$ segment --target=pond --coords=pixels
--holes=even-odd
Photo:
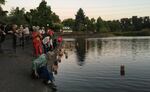
[[[55,76],[56,84],[58,87],[58,92],[150,92],[150,37],[112,37],[110,38],[80,38],[72,39],[66,38],[65,41],[65,48],[68,53],[68,59],[64,58],[63,56],[62,61],[59,65],[58,75]],[[122,75],[121,71],[121,66],[123,66],[124,70]]]

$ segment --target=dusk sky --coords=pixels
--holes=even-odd
[[[150,16],[150,0],[46,0],[51,7],[52,11],[59,15],[60,19],[62,20],[68,18],[75,18],[75,15],[79,8],[83,8],[85,14],[91,18],[93,17],[96,18],[100,16],[105,20],[109,20],[118,19],[126,17],[130,17],[134,15],[141,16]],[[10,11],[12,7],[16,7],[19,6],[20,8],[25,7],[25,8],[28,12],[29,10],[37,7],[42,0],[5,0],[7,1],[5,5],[4,7],[3,5],[4,10],[6,10]]]

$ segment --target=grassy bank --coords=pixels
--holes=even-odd
[[[114,34],[110,33],[91,33],[77,32],[74,32],[70,33],[61,33],[62,36],[65,37],[73,38],[82,37],[90,38],[97,37],[109,37],[116,36]],[[59,32],[58,35],[60,35],[60,34]]]
[[[114,32],[113,34],[116,36],[150,36],[150,29],[144,29],[140,31],[136,31],[122,32]]]
[[[74,38],[81,37],[89,37],[87,38],[91,37],[89,38],[98,37],[107,37],[122,36],[150,36],[150,29],[146,29],[139,31],[135,31],[121,32],[107,32],[103,33],[105,32],[101,33],[101,32],[94,33],[90,32],[92,33],[88,32],[84,33],[86,32],[79,32],[65,33],[58,33],[60,36],[60,34],[64,37]]]

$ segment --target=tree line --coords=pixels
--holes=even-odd
[[[50,6],[48,6],[46,1],[44,0],[42,0],[42,1],[37,8],[33,9],[29,9],[31,10],[28,12],[26,12],[25,8],[21,8],[21,9],[18,7],[12,9],[8,15],[8,11],[4,11],[1,6],[0,7],[0,22],[8,24],[12,24],[23,25],[35,26],[37,25],[42,27],[43,26],[47,26],[52,28],[57,31],[59,31],[64,26],[70,27],[73,31],[92,32],[118,32],[135,31],[140,31],[143,29],[150,28],[150,20],[149,16],[144,17],[140,17],[134,16],[131,18],[123,18],[119,20],[106,21],[99,17],[96,19],[87,17],[85,14],[82,8],[80,8],[75,16],[75,19],[72,18],[66,19],[61,22],[61,21],[58,15],[56,15],[56,13],[52,11]],[[5,4],[5,0],[0,0],[0,5],[2,4]]]
[[[150,28],[150,20],[149,16],[144,17],[132,16],[132,18],[123,18],[119,20],[107,21],[104,20],[100,17],[96,18],[98,19],[91,18],[91,19],[85,15],[85,14],[82,8],[80,8],[77,13],[75,19],[69,18],[70,19],[66,19],[61,23],[65,26],[68,26],[74,30],[75,31],[83,31],[100,32],[118,32],[135,31],[141,31],[143,29]]]
[[[18,8],[20,7],[12,8],[9,14],[8,15],[8,11],[4,11],[0,5],[0,22],[6,24],[12,24],[23,25],[36,26],[45,27],[49,27],[56,30],[57,31],[62,28],[61,20],[60,19],[58,15],[56,15],[56,13],[52,11],[50,6],[48,6],[46,1],[44,0],[42,0],[42,1],[37,8],[33,9],[29,9],[31,10],[28,12],[26,12],[25,8],[20,8],[22,9]],[[4,4],[5,2],[5,0],[1,0],[0,3],[0,4]]]

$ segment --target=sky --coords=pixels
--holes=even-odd
[[[48,5],[50,5],[53,12],[54,12],[59,16],[61,20],[68,18],[75,18],[75,15],[79,8],[82,8],[84,11],[86,16],[90,17],[91,18],[97,18],[100,16],[102,19],[107,20],[111,20],[124,18],[128,18],[136,15],[137,16],[150,16],[150,0],[46,0]],[[18,6],[18,7],[22,8],[23,6],[28,11],[37,7],[42,0],[6,0],[6,4],[3,6],[2,6],[4,10],[8,10],[9,12],[14,6],[14,8]]]

